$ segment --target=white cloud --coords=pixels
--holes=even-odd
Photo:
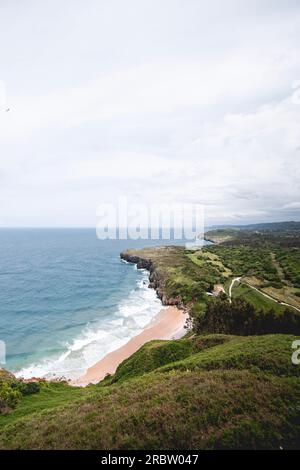
[[[246,97],[248,102],[255,98],[258,92],[267,92],[274,76],[281,77],[282,63],[271,59],[265,54],[245,54],[245,50],[240,50],[233,54],[227,55],[221,59],[215,60],[208,59],[195,61],[158,62],[122,69],[76,87],[54,91],[43,96],[11,96],[11,113],[0,113],[0,140],[9,141],[19,138],[34,137],[33,133],[45,128],[49,130],[76,127],[91,122],[106,119],[163,113],[172,114],[187,108],[198,109],[216,108],[225,109],[224,101],[231,100],[235,103]],[[291,66],[300,68],[300,55],[297,62],[288,54],[284,58],[287,67]],[[279,88],[282,84],[280,78],[275,85]]]
[[[283,207],[283,209],[300,210],[300,202],[290,202],[292,203],[285,204]]]
[[[299,195],[300,168],[299,164],[300,128],[300,105],[293,99],[298,90],[297,88],[293,93],[279,102],[261,106],[254,112],[247,114],[235,114],[227,115],[219,122],[214,121],[204,126],[200,137],[194,142],[194,146],[188,152],[196,153],[200,156],[205,155],[207,163],[202,167],[202,175],[199,169],[199,177],[202,184],[210,184],[209,171],[213,171],[213,178],[222,188],[222,192],[224,199],[224,213],[228,211],[228,197],[234,214],[234,207],[240,207],[244,214],[254,218],[256,210],[259,217],[261,209],[267,215],[274,216],[284,201],[295,200]],[[285,208],[296,209],[295,203],[285,203]],[[222,217],[221,204],[214,217]]]
[[[276,219],[298,215],[295,201],[299,201],[300,103],[300,50],[299,46],[300,8],[297,2],[271,2],[262,2],[225,2],[208,2],[191,1],[183,10],[181,1],[132,1],[132,10],[121,1],[85,2],[81,0],[56,4],[56,0],[38,5],[30,1],[18,13],[12,5],[0,5],[0,39],[9,45],[0,52],[3,77],[6,84],[10,112],[0,111],[0,225],[93,225],[97,205],[104,200],[113,200],[120,195],[149,202],[188,201],[204,203],[210,221]],[[59,4],[60,18],[56,17],[55,8]]]

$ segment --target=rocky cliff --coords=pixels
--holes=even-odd
[[[149,287],[155,289],[158,297],[162,302],[162,304],[166,306],[175,305],[180,308],[186,310],[187,306],[182,302],[181,296],[169,296],[166,287],[166,280],[165,273],[159,267],[157,262],[151,256],[152,253],[156,259],[161,249],[159,248],[152,248],[154,249],[136,250],[130,250],[120,253],[120,258],[130,263],[136,264],[138,269],[145,269],[149,271]]]

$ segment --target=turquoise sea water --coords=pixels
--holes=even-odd
[[[129,248],[164,244],[173,242],[142,240],[98,240],[94,229],[0,229],[0,339],[6,343],[7,357],[6,368],[24,377],[41,376],[52,377],[56,375],[72,378],[82,375],[86,368],[92,365],[107,353],[126,343],[129,339],[139,333],[160,309],[161,305],[153,290],[147,287],[148,273],[137,269],[133,266],[121,261],[119,255],[122,250]]]

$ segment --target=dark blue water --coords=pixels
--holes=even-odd
[[[160,245],[167,242],[146,240],[98,240],[94,229],[0,229],[0,340],[5,341],[7,352],[7,361],[5,367],[24,376],[51,376],[55,374],[70,377],[78,376],[108,352],[125,343],[148,323],[159,310],[160,304],[153,290],[147,288],[147,273],[139,270],[121,261],[119,255],[121,251],[127,248]]]

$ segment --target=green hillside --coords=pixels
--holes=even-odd
[[[299,368],[291,364],[290,356],[293,337],[273,335],[247,338],[212,335],[208,336],[196,336],[176,341],[154,342],[147,344],[119,367],[115,376],[102,384],[84,389],[76,389],[73,401],[63,404],[58,400],[55,406],[44,398],[43,410],[35,409],[36,397],[32,396],[20,404],[17,409],[1,419],[0,448],[11,449],[138,449],[163,449],[262,448],[296,448],[300,442],[300,391]],[[68,384],[60,384],[60,388],[65,390],[66,401],[72,391]],[[31,402],[32,413],[26,413]]]
[[[121,364],[113,375],[98,384],[82,388],[73,388],[65,382],[22,382],[8,372],[0,371],[0,449],[243,449],[263,449],[300,448],[300,366],[292,363],[293,343],[300,335],[299,253],[300,237],[293,224],[286,228],[276,226],[276,230],[224,229],[208,234],[219,242],[194,251],[174,246],[127,251],[121,254],[122,258],[150,271],[150,287],[154,288],[164,305],[176,305],[190,313],[189,333],[181,340],[149,342]]]

